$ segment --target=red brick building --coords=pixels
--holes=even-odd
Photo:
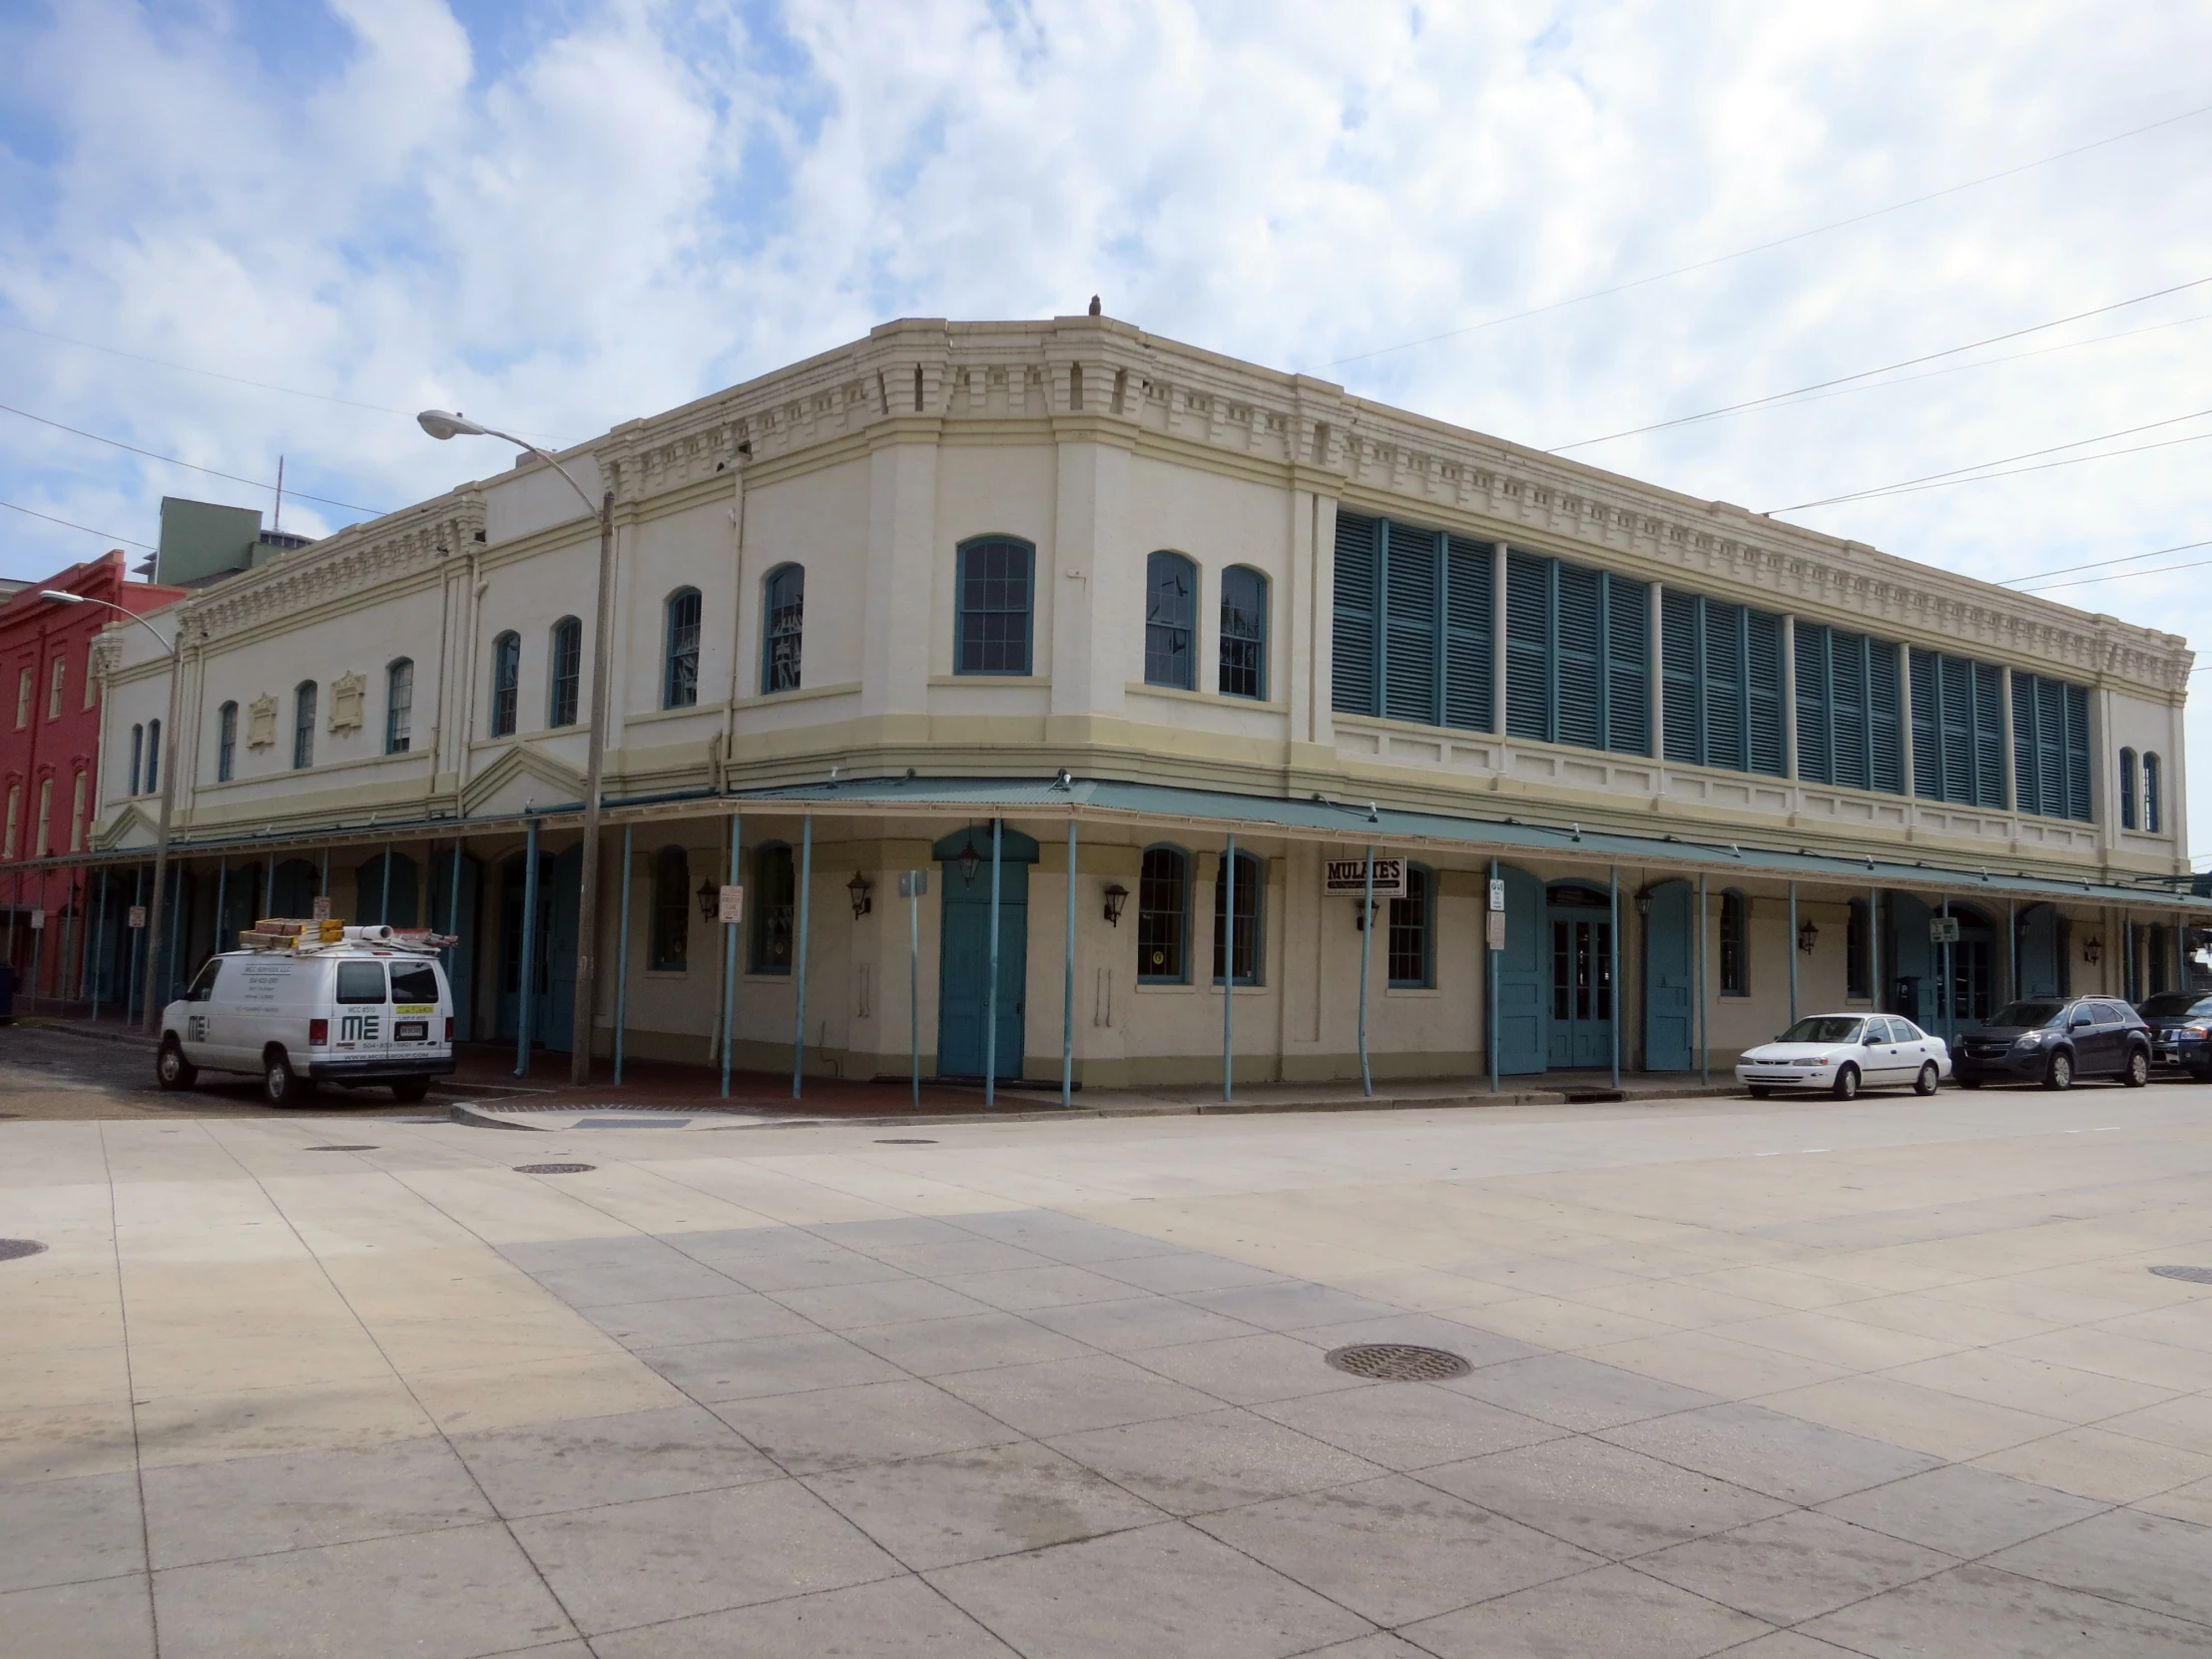
[[[35,988],[39,998],[75,998],[83,966],[85,872],[24,863],[82,850],[97,807],[96,766],[100,726],[97,684],[88,672],[91,644],[102,629],[121,620],[110,604],[143,614],[183,598],[185,589],[129,581],[123,552],[113,551],[0,600],[0,949],[17,970],[18,1003]],[[64,605],[40,600],[41,589],[62,589],[106,604]]]

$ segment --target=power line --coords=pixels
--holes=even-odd
[[[260,381],[192,366],[145,354],[128,351],[42,330],[17,322],[0,319],[0,327],[21,333],[102,353],[231,383],[374,412],[408,415],[409,411]]]
[[[131,538],[118,536],[30,509],[11,502],[0,501],[0,506],[64,527],[94,535],[111,542],[121,543],[151,551],[159,551],[150,545]]]
[[[2041,587],[2022,589],[2022,593],[2037,593],[2078,586],[2142,576],[2171,574],[2212,565],[2212,560],[2191,562],[2175,566],[2081,578],[2071,581],[2047,584]],[[2212,544],[2200,543],[2199,546]]]
[[[2212,432],[2165,440],[2118,450],[2048,462],[1996,472],[1980,472],[1972,476],[1955,478],[1914,486],[1867,492],[1866,496],[1855,496],[1842,499],[1886,499],[1909,493],[1917,493],[1968,483],[1993,480],[2197,442],[2212,440]]]
[[[273,492],[277,487],[272,482],[256,480],[167,456],[0,403],[0,412],[5,412],[141,456]],[[310,501],[373,517],[382,516],[382,511],[295,491],[287,491],[294,499]]]
[[[2101,569],[2111,565],[2131,562],[2212,545],[2212,541],[2202,541],[2110,559],[2094,561],[2070,567],[2061,567],[2055,570],[1999,580],[1994,585],[2012,585],[2017,583],[2039,581],[2049,577],[2071,574],[2080,570]]]
[[[1448,339],[1563,308],[1713,267],[1918,206],[2099,149],[2212,111],[2210,104],[2017,166],[1921,196],[1695,263],[1435,334],[1326,361],[1318,367],[1330,368]]]
[[[2212,276],[2066,316],[1875,368],[1708,410],[1549,448],[1546,452],[1554,454],[1706,420],[1746,410],[1930,362],[2128,307],[2212,282]]]
[[[2212,415],[2211,408],[2130,428],[1958,468],[1827,498],[1768,510],[1764,516],[1896,493],[1904,493],[1944,480],[1968,481],[1959,475],[1982,473],[1987,469],[2130,435]],[[2126,450],[2113,452],[2119,454],[2136,452]],[[2104,457],[2093,456],[2076,459],[2095,459]],[[2010,474],[1989,474],[1993,476],[2005,476]]]

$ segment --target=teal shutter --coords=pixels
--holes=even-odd
[[[1546,742],[1552,739],[1550,683],[1550,561],[1510,549],[1507,558],[1507,728],[1509,736]]]
[[[1449,536],[1443,558],[1445,598],[1444,610],[1443,725],[1484,732],[1494,730],[1494,560],[1491,546]]]
[[[1603,653],[1602,576],[1596,571],[1552,562],[1556,609],[1554,707],[1553,728],[1556,742],[1588,748],[1601,748],[1603,709],[1602,665]]]
[[[1384,673],[1384,714],[1391,719],[1431,725],[1438,723],[1437,537],[1433,532],[1419,531],[1385,520],[1382,525],[1382,563],[1385,594]]]
[[[2069,684],[2064,686],[2065,716],[2064,738],[2065,754],[2065,805],[2067,817],[2086,822],[2093,820],[2088,737],[2088,694],[2084,687]]]
[[[1904,763],[1904,734],[1898,650],[1888,642],[1866,641],[1865,666],[1870,779],[1871,789],[1896,794],[1907,793]]]
[[[1649,586],[1609,574],[1605,577],[1605,678],[1606,720],[1601,746],[1615,753],[1650,755]]]
[[[1973,802],[1981,808],[2001,810],[2005,807],[2001,701],[2002,671],[1994,665],[1972,663],[1973,695]]]
[[[1803,781],[1825,784],[1837,783],[1831,729],[1836,714],[1831,653],[1836,641],[1832,630],[1824,625],[1799,622],[1794,626],[1797,706],[1793,714],[1796,720],[1799,775]]]
[[[1969,664],[1960,659],[1939,654],[1936,659],[1938,692],[1941,800],[1969,805],[1973,797],[1971,778],[1972,699]]]
[[[2015,784],[2014,811],[2038,815],[2043,811],[2038,767],[2039,753],[2036,730],[2036,676],[2015,673],[2012,688],[2013,761]]]
[[[1699,695],[1699,624],[1702,602],[1695,597],[1668,590],[1662,596],[1663,737],[1666,761],[1695,765],[1704,759],[1700,740],[1703,724]]]
[[[1377,610],[1379,524],[1376,520],[1339,511],[1335,555],[1335,605],[1333,625],[1333,710],[1341,713],[1372,716],[1380,712],[1377,696],[1379,628]]]
[[[1782,670],[1782,619],[1775,615],[1753,611],[1746,616],[1746,675],[1748,708],[1747,771],[1781,777],[1786,771]]]
[[[1937,668],[1936,654],[1915,647],[1910,653],[1910,684],[1914,766],[1913,793],[1924,798],[1940,799],[1941,787]]]
[[[1746,771],[1746,617],[1742,607],[1706,599],[1702,601],[1703,682],[1705,722],[1701,760],[1706,765]]]

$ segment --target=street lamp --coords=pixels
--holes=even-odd
[[[599,521],[598,603],[595,624],[591,714],[587,743],[587,775],[578,916],[578,946],[572,1014],[571,1082],[581,1085],[590,1082],[594,1001],[594,946],[596,941],[602,782],[609,689],[609,661],[613,606],[613,490],[605,489],[596,503],[559,459],[539,446],[457,414],[433,409],[420,412],[416,421],[429,436],[441,440],[463,435],[484,435],[502,439],[539,458],[559,472]]]
[[[171,660],[168,710],[158,762],[161,779],[154,885],[148,912],[147,967],[143,1028],[150,1034],[158,1034],[162,1002],[157,993],[161,962],[166,880],[170,841],[181,700],[181,618],[173,639],[166,640],[143,616],[125,606],[78,593],[53,589],[41,590],[38,597],[45,603],[64,605],[95,604],[114,610],[147,629]]]

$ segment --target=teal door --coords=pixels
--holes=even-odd
[[[448,971],[455,1021],[455,1034],[459,1040],[473,1040],[476,1034],[474,1019],[474,968],[478,929],[476,921],[479,863],[475,858],[463,856],[460,861],[460,885],[458,910],[452,905],[453,851],[439,852],[432,860],[429,900],[430,925],[433,931],[457,936],[460,942],[449,949]]]
[[[1549,941],[1545,923],[1544,887],[1532,874],[1501,864],[1498,875],[1505,885],[1505,948],[1497,954],[1497,1070],[1506,1076],[1544,1072],[1548,1061]]]
[[[2053,997],[2067,994],[2065,977],[2062,970],[2061,927],[2055,906],[2041,902],[2018,913],[2018,982],[2014,995],[2021,997]]]
[[[1882,959],[1890,965],[1889,983],[1878,987],[1877,1007],[1902,1015],[1931,1031],[1941,1029],[1938,1015],[1940,968],[1938,947],[1932,945],[1929,922],[1936,911],[1910,892],[1887,891],[1882,894],[1884,928],[1888,935]]]
[[[557,855],[540,854],[537,906],[530,991],[532,1046],[563,1053],[571,1049],[581,848],[573,847]],[[500,1038],[518,1037],[522,994],[522,953],[526,866],[525,856],[510,858],[502,871],[501,936],[502,952],[498,1028]]]
[[[1695,1037],[1694,890],[1689,882],[1675,879],[1649,888],[1644,934],[1645,1036],[1645,1070],[1662,1072],[1693,1070]]]
[[[988,825],[945,837],[936,847],[941,908],[939,1006],[936,1070],[940,1077],[981,1078],[985,1072],[989,974],[991,886],[991,834]],[[1003,833],[1000,862],[996,1044],[990,1061],[998,1079],[1019,1078],[1024,1054],[1028,874],[1039,853],[1034,839],[1007,829]]]
[[[1557,1069],[1609,1066],[1612,1054],[1613,988],[1612,977],[1612,927],[1607,893],[1593,888],[1564,884],[1550,888],[1546,922],[1550,955],[1549,1064]]]

